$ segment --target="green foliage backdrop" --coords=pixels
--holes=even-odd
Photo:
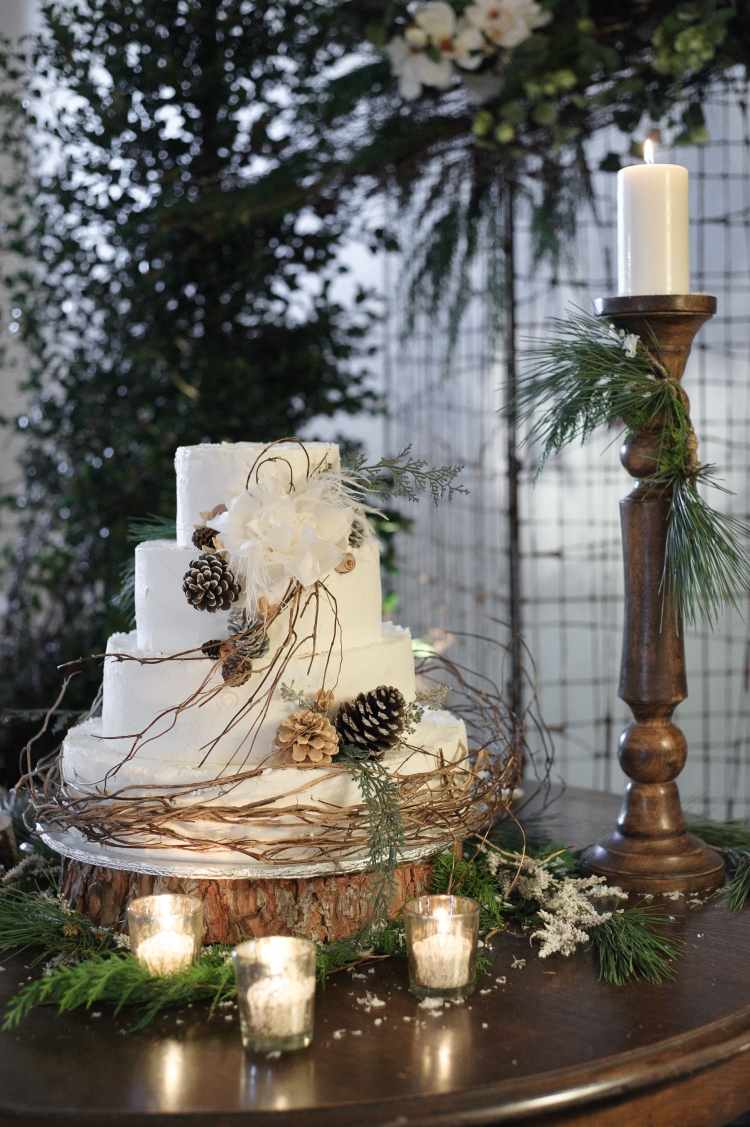
[[[296,127],[283,105],[307,87],[305,68],[328,33],[308,4],[261,5],[229,0],[207,4],[199,0],[95,0],[81,5],[42,3],[42,33],[25,60],[7,45],[0,57],[0,146],[14,162],[15,174],[0,185],[1,244],[6,257],[7,324],[18,330],[31,364],[23,386],[29,403],[21,418],[2,422],[23,432],[20,492],[1,501],[17,517],[18,537],[5,553],[3,585],[8,597],[0,675],[0,703],[17,709],[49,704],[57,662],[100,648],[105,634],[127,623],[113,601],[128,546],[126,521],[133,516],[174,511],[172,456],[176,445],[193,442],[269,438],[297,431],[312,418],[371,409],[377,405],[367,386],[367,334],[376,311],[371,295],[360,291],[345,309],[332,293],[348,216],[325,201],[290,207],[280,191],[264,190],[260,206],[248,207],[240,191],[261,168],[267,182],[300,146]],[[80,679],[80,704],[92,687]],[[48,111],[52,90],[57,112]]]

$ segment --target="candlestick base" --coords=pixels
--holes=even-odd
[[[582,860],[585,868],[630,892],[659,893],[677,891],[685,893],[707,893],[721,886],[724,879],[724,866],[720,855],[684,829],[677,786],[673,783],[640,784],[632,782],[627,785],[624,803],[615,831],[605,840],[592,846],[583,853]],[[655,831],[655,826],[664,827],[664,832]],[[666,829],[671,823],[675,829]]]

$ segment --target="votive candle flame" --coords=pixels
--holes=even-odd
[[[203,935],[203,907],[201,901],[194,897],[177,894],[158,894],[133,900],[127,912],[131,949],[138,961],[154,976],[172,974],[191,965],[199,953]]]

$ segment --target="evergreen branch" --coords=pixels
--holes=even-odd
[[[220,1002],[233,998],[236,994],[233,967],[228,958],[229,948],[216,947],[208,950],[192,965],[171,975],[153,976],[130,954],[113,953],[94,955],[77,963],[50,968],[44,976],[25,985],[11,1000],[6,1010],[2,1029],[12,1031],[36,1005],[54,1005],[60,1014],[79,1008],[89,1009],[99,1003],[113,1006],[116,1015],[126,1006],[137,1006],[140,1012],[131,1032],[144,1028],[164,1009],[204,1001],[210,1002],[212,1011]]]
[[[37,953],[36,962],[59,957],[67,958],[84,956],[100,952],[114,945],[114,933],[104,928],[97,927],[84,916],[71,910],[61,899],[48,892],[22,890],[11,885],[0,886],[0,952],[34,949]]]
[[[741,820],[732,820],[725,822],[718,822],[691,816],[688,821],[688,827],[690,832],[698,836],[707,844],[722,850],[735,850],[750,849],[750,824]]]
[[[433,893],[470,897],[480,904],[480,931],[496,931],[505,927],[503,897],[499,894],[496,878],[488,869],[483,855],[479,854],[473,859],[469,860],[455,857],[452,852],[444,852],[434,859],[431,888]]]
[[[725,854],[729,879],[723,891],[730,911],[737,912],[743,910],[750,896],[750,850],[729,850]]]
[[[400,810],[398,785],[381,761],[367,757],[367,753],[351,746],[342,748],[337,760],[346,764],[360,790],[368,812],[368,828],[369,868],[375,875],[375,883],[372,896],[371,918],[374,924],[386,920],[393,887],[393,876],[404,841],[404,834]]]
[[[394,457],[384,457],[372,465],[367,465],[365,455],[358,454],[343,468],[348,489],[358,503],[363,503],[366,495],[375,495],[382,499],[401,498],[414,502],[424,493],[429,493],[436,505],[446,499],[450,501],[456,494],[466,494],[468,490],[456,482],[464,467],[460,464],[430,465],[426,459],[412,457],[410,444]]]
[[[713,466],[703,466],[691,477],[676,479],[673,484],[667,533],[665,568],[665,585],[685,620],[692,624],[702,617],[712,626],[726,606],[740,609],[740,603],[750,590],[750,557],[746,545],[750,540],[750,525],[733,515],[720,512],[709,505],[697,489],[700,483],[722,488],[714,479]]]
[[[682,944],[661,934],[656,928],[667,922],[666,918],[640,907],[629,907],[614,913],[604,922],[591,929],[590,936],[598,962],[599,980],[618,987],[629,981],[640,979],[656,985],[674,977],[673,963],[680,954]]]
[[[522,418],[532,421],[527,440],[541,445],[540,466],[552,455],[575,441],[585,442],[594,430],[602,426],[621,425],[634,432],[662,419],[670,432],[688,433],[689,421],[686,408],[673,382],[656,376],[654,359],[640,340],[631,352],[625,351],[623,340],[612,327],[581,310],[576,310],[569,318],[553,318],[550,337],[534,342],[527,353],[517,399],[517,407]]]

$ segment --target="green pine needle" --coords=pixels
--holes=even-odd
[[[746,822],[739,820],[732,820],[725,822],[719,822],[691,816],[688,820],[688,827],[690,832],[701,838],[705,843],[720,849],[735,850],[750,849],[750,825]]]
[[[371,909],[372,921],[386,920],[393,887],[393,877],[404,842],[404,835],[400,807],[400,794],[398,785],[382,762],[368,757],[357,748],[345,747],[340,751],[337,762],[346,763],[358,786],[367,808],[368,816],[368,838],[369,858],[368,867],[375,875]]]
[[[613,913],[610,919],[592,929],[590,933],[597,959],[600,980],[612,985],[619,986],[634,980],[643,980],[656,985],[674,977],[674,962],[680,954],[681,944],[660,934],[655,928],[666,923],[666,918],[640,907],[630,907]]]
[[[114,934],[107,929],[97,927],[84,916],[69,909],[63,901],[49,892],[28,891],[10,885],[0,887],[0,952],[18,952],[33,948],[39,962],[54,957],[79,957],[101,952],[114,944]]]
[[[745,544],[750,541],[750,525],[738,518],[712,508],[701,495],[698,488],[700,483],[722,489],[715,479],[713,467],[705,465],[693,477],[674,480],[666,544],[666,572],[667,584],[685,621],[694,624],[700,617],[713,625],[722,611],[729,606],[739,610],[741,601],[750,590],[750,556]]]
[[[729,850],[725,856],[729,875],[729,879],[724,889],[724,893],[729,910],[736,912],[743,910],[750,896],[750,850]]]

